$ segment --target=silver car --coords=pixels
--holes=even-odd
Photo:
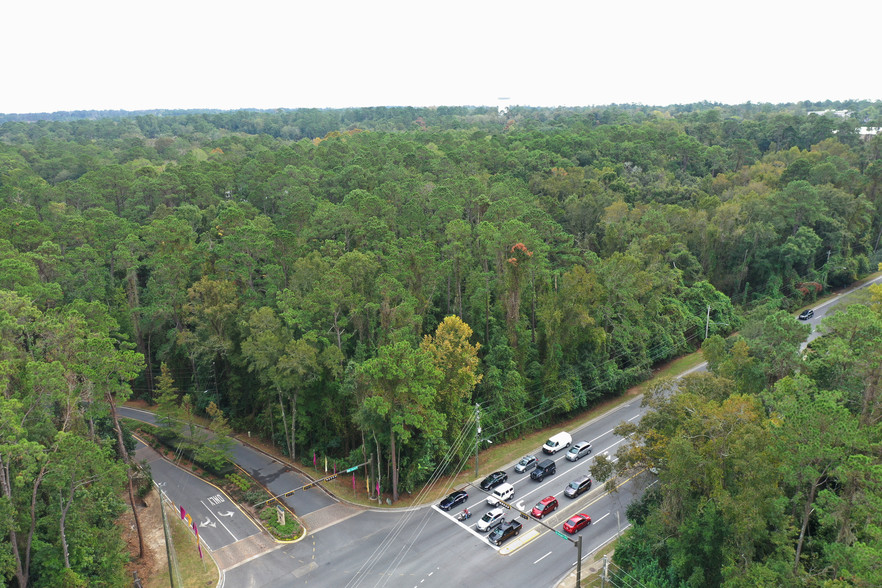
[[[532,455],[528,455],[523,457],[516,465],[514,469],[516,473],[522,473],[533,468],[537,465],[538,461],[537,457]]]
[[[566,454],[566,459],[570,461],[575,461],[592,452],[591,444],[586,441],[582,441],[575,444],[570,448]]]
[[[477,524],[477,530],[480,532],[484,532],[488,531],[502,523],[504,520],[504,511],[500,508],[495,508],[484,514]]]

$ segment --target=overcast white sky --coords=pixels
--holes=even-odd
[[[631,103],[662,105],[706,100],[727,103],[857,99],[882,99],[878,33],[882,3],[846,0],[834,3],[765,1],[716,2],[712,0],[495,2],[450,0],[431,3],[418,0],[241,2],[190,0],[112,1],[9,0],[2,9],[0,112],[11,113],[88,109],[342,107],[389,105],[492,105],[505,95],[511,104],[544,106]]]

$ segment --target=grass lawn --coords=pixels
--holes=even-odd
[[[177,568],[179,573],[176,577],[174,585],[184,588],[205,588],[217,586],[219,573],[216,565],[209,554],[208,548],[202,545],[204,559],[200,559],[196,545],[195,535],[192,531],[174,510],[166,504],[166,517],[169,523]],[[144,584],[145,588],[166,588],[171,585],[169,577],[169,570],[163,544],[161,560],[162,564]],[[183,583],[178,584],[178,576]],[[158,511],[158,499],[156,503]]]

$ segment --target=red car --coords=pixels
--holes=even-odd
[[[540,501],[532,510],[531,515],[539,520],[545,515],[549,514],[555,510],[558,506],[558,500],[553,496],[548,496]]]
[[[591,522],[591,518],[585,514],[577,514],[570,518],[563,526],[564,531],[573,534],[589,525]]]

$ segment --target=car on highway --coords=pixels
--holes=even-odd
[[[478,522],[476,527],[479,532],[484,532],[488,531],[504,522],[504,512],[502,508],[494,508],[483,515],[482,517]]]
[[[487,540],[494,545],[498,546],[510,538],[519,534],[523,524],[516,519],[512,519],[511,521],[502,524],[492,531]]]
[[[568,498],[575,498],[584,492],[590,490],[592,483],[590,476],[584,475],[570,482],[563,492]]]
[[[496,471],[487,476],[480,484],[481,490],[489,491],[501,484],[507,481],[507,474],[503,471]]]
[[[439,507],[443,510],[448,511],[455,506],[464,503],[468,498],[468,493],[464,490],[458,490],[453,492],[440,502]]]
[[[515,465],[514,470],[517,473],[522,473],[536,467],[538,463],[538,457],[531,455],[527,455],[529,456],[525,456]]]
[[[573,534],[586,527],[591,523],[591,519],[588,515],[581,513],[573,516],[566,522],[564,523],[563,528],[567,533]]]
[[[508,483],[504,483],[493,489],[491,496],[488,497],[486,501],[489,506],[497,506],[500,500],[507,501],[514,495],[514,486]]]
[[[556,465],[554,461],[550,459],[546,459],[539,463],[530,475],[531,479],[541,482],[547,475],[552,475],[556,473]]]
[[[566,459],[570,461],[575,461],[591,453],[592,449],[590,443],[586,441],[582,441],[577,443],[570,448],[566,454]]]
[[[543,452],[546,454],[552,455],[565,448],[569,447],[572,441],[572,438],[570,434],[566,432],[561,432],[550,437],[542,447]]]
[[[559,504],[557,500],[554,496],[548,496],[542,500],[533,507],[531,514],[534,518],[540,519],[544,516],[551,513],[557,508]]]
[[[814,313],[813,309],[807,309],[800,314],[798,318],[800,320],[807,320],[813,317]]]

